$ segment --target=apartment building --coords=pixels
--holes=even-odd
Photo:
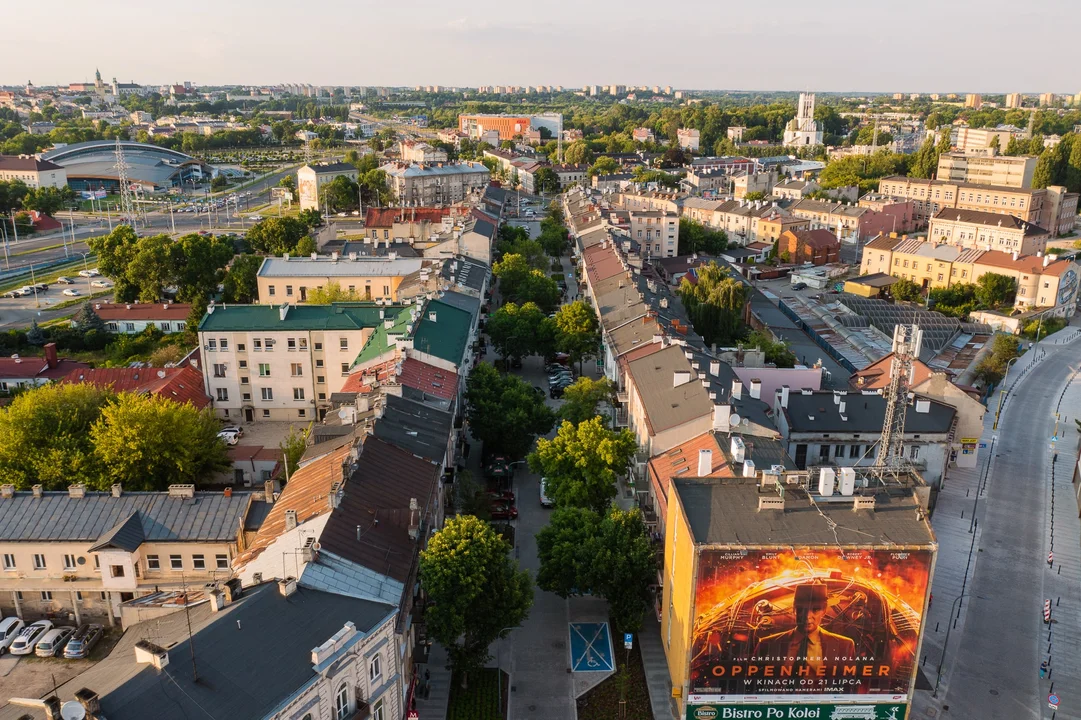
[[[733,195],[737,199],[744,199],[749,193],[761,193],[767,196],[772,194],[776,176],[772,171],[765,172],[746,172],[736,173],[732,178]]]
[[[440,206],[462,202],[472,194],[482,192],[490,180],[490,173],[483,164],[474,162],[425,165],[392,163],[381,166],[387,175],[387,184],[400,205],[415,206]]]
[[[341,175],[356,181],[359,175],[358,169],[350,163],[340,162],[302,166],[297,172],[297,187],[301,209],[320,209],[322,202],[321,188]]]
[[[61,188],[67,186],[67,174],[64,168],[46,160],[40,160],[30,155],[8,156],[0,155],[0,181],[21,181],[31,188],[42,188],[46,187]]]
[[[681,128],[677,130],[677,141],[681,149],[697,152],[700,148],[700,131],[696,129]]]
[[[984,274],[993,273],[1014,278],[1018,285],[1014,304],[1017,309],[1052,308],[1055,315],[1070,317],[1074,314],[1077,301],[1078,279],[1081,269],[1073,259],[1059,259],[1049,255],[1025,255],[929,242],[916,238],[882,236],[865,245],[861,261],[861,275],[883,273],[912,281],[926,289],[974,283]]]
[[[1005,107],[1008,109],[1014,109],[1021,108],[1023,105],[1024,96],[1020,93],[1009,93],[1005,95]]]
[[[731,184],[731,175],[725,168],[691,168],[681,181],[681,185],[692,191],[700,193],[715,192],[726,192]]]
[[[103,618],[112,626],[121,615],[120,603],[161,590],[177,590],[231,577],[230,566],[245,532],[254,532],[264,514],[264,494],[246,491],[197,492],[194,485],[172,485],[167,492],[125,492],[121,485],[113,485],[109,492],[89,492],[84,485],[74,484],[66,492],[44,491],[37,485],[30,491],[16,491],[13,485],[0,485],[0,612],[35,619],[49,613],[72,613],[76,623]]]
[[[779,198],[798,201],[804,199],[804,197],[821,189],[820,185],[813,180],[789,180],[775,185],[773,189],[773,194]]]
[[[775,202],[738,200],[712,201],[695,198],[687,198],[682,203],[681,214],[716,229],[724,230],[733,244],[745,245],[758,241],[774,241],[784,230],[806,229],[810,224],[806,219],[794,217],[792,213],[781,207]]]
[[[401,257],[391,250],[386,256],[357,256],[339,257],[336,252],[329,256],[305,257],[266,257],[256,275],[260,303],[273,305],[283,303],[305,303],[309,292],[330,283],[336,283],[345,291],[355,293],[365,302],[375,301],[397,302],[406,297],[411,298],[424,291],[436,289],[430,280],[438,274],[441,262],[415,257]]]
[[[589,185],[589,176],[588,171],[590,167],[586,164],[554,164],[550,167],[555,173],[558,179],[560,191],[563,191],[574,185]]]
[[[647,254],[653,257],[675,257],[678,253],[678,236],[679,214],[669,211],[631,211],[629,215],[630,221],[630,237],[639,243],[643,250],[643,255]]]
[[[961,152],[970,151],[986,151],[993,146],[996,139],[1001,150],[1005,150],[1014,132],[1011,128],[972,128],[965,125],[951,128],[951,143],[954,149]]]
[[[448,161],[448,157],[446,151],[435,147],[425,142],[408,140],[400,143],[400,151],[402,162],[423,164],[436,163],[444,163]]]
[[[970,93],[965,95],[964,107],[979,110],[982,105],[982,97],[980,94]]]
[[[778,245],[779,252],[785,254],[788,262],[800,264],[809,263],[817,266],[839,261],[840,243],[828,230],[817,229],[815,230],[788,230],[780,235]]]
[[[1030,188],[1035,167],[1038,158],[1034,156],[979,155],[961,152],[945,153],[940,156],[936,175],[938,179],[955,183],[985,185],[1014,188]]]
[[[889,176],[880,181],[879,194],[913,200],[919,225],[926,223],[943,208],[954,208],[1012,215],[1022,220],[1048,229],[1053,237],[1071,233],[1075,227],[1079,194],[1066,192],[1065,187],[1057,186],[1035,189],[989,186],[895,176]]]
[[[487,131],[497,131],[500,140],[508,140],[520,135],[531,127],[530,116],[520,115],[480,114],[470,115],[462,114],[458,119],[460,132],[473,139],[478,139]]]
[[[928,234],[933,241],[963,247],[985,250],[993,250],[1028,255],[1043,251],[1051,235],[1046,229],[1013,216],[972,210],[943,208],[931,219]]]
[[[873,206],[809,199],[803,199],[789,208],[793,216],[809,221],[812,229],[824,229],[833,232],[838,238],[852,242],[862,241],[874,237],[883,232],[890,232],[912,223],[911,206],[903,202],[886,204],[882,203]]]

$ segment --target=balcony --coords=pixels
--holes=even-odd
[[[365,720],[371,716],[371,708],[370,704],[366,702],[358,701],[356,709],[354,713],[347,718],[350,720]]]

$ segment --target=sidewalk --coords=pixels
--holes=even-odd
[[[661,638],[661,627],[650,607],[644,620],[642,630],[638,635],[641,655],[653,712],[654,720],[675,720],[671,702],[671,685],[669,672]]]
[[[418,694],[416,701],[417,710],[420,717],[426,720],[443,720],[447,715],[451,681],[451,674],[447,667],[447,652],[439,643],[433,643],[430,652],[428,662],[424,667],[430,674],[430,691],[427,697]],[[424,670],[420,670],[423,676]]]

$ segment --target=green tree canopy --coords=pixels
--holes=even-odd
[[[493,274],[498,278],[500,291],[505,300],[522,304],[533,301],[547,313],[558,304],[560,297],[558,286],[545,272],[530,266],[529,261],[523,256],[513,252],[504,256],[493,265]]]
[[[985,273],[976,281],[975,296],[978,301],[987,308],[994,309],[1013,304],[1017,289],[1017,283],[1015,278],[995,273]]]
[[[600,345],[600,329],[596,314],[592,307],[583,301],[579,300],[561,306],[555,316],[555,340],[557,349],[570,355],[570,362],[579,364],[579,373],[581,373],[584,360],[597,355]]]
[[[471,372],[467,381],[466,398],[467,416],[473,436],[482,441],[486,452],[504,455],[514,460],[525,458],[536,437],[550,431],[555,421],[555,415],[531,386],[516,376],[502,374],[490,364],[482,362]]]
[[[589,169],[590,176],[607,175],[617,173],[620,169],[620,165],[617,161],[610,157],[602,155],[598,157]]]
[[[785,342],[780,342],[773,339],[766,330],[753,330],[748,337],[747,344],[764,352],[766,362],[774,365],[779,368],[794,368],[797,358]]]
[[[510,547],[487,523],[474,516],[465,515],[448,519],[445,526],[432,537],[420,555],[420,580],[430,602],[424,618],[430,635],[447,649],[453,669],[460,674],[465,685],[469,673],[482,667],[490,659],[488,651],[491,643],[522,623],[528,615],[533,599],[533,587],[528,573],[519,569],[509,555]]]
[[[335,281],[329,281],[323,285],[312,289],[307,292],[307,296],[306,303],[313,305],[326,305],[338,302],[357,302],[363,300],[357,291],[343,289],[339,283]]]
[[[235,257],[223,280],[223,301],[233,303],[252,303],[258,301],[257,273],[265,258],[260,255],[245,254]]]
[[[547,167],[543,167],[534,172],[534,189],[536,193],[555,192],[559,191],[559,177],[552,168]]]
[[[95,458],[101,463],[103,478],[107,483],[122,483],[125,488],[133,490],[160,490],[174,483],[194,483],[228,467],[229,463],[223,441],[217,435],[222,426],[209,410],[200,411],[190,404],[180,404],[157,395],[122,393],[114,402],[105,406],[90,431]]]
[[[854,185],[858,185],[863,193],[877,190],[880,179],[885,176],[906,174],[911,156],[882,151],[869,156],[849,156],[831,160],[821,174],[820,183],[823,188],[830,189]]]
[[[564,151],[564,162],[568,164],[592,164],[594,156],[589,144],[583,140],[578,140],[566,147]]]
[[[728,243],[727,234],[722,230],[714,230],[690,218],[679,218],[678,253],[682,255],[689,255],[695,253],[703,253],[711,255],[716,255],[727,249]]]
[[[84,333],[94,330],[101,332],[105,330],[105,323],[96,312],[90,300],[84,302],[79,311],[73,319],[74,327]]]
[[[743,309],[747,302],[748,292],[744,284],[731,276],[728,270],[712,261],[697,270],[697,283],[691,283],[686,277],[682,280],[678,293],[685,307],[693,328],[709,343],[731,345],[744,335]]]
[[[637,449],[637,444],[633,435],[626,428],[618,431],[608,429],[601,417],[593,417],[576,425],[564,420],[554,439],[541,438],[537,440],[537,448],[528,458],[530,468],[547,479],[548,494],[558,506],[576,506],[603,512],[617,494],[616,481],[618,476],[626,471]]]
[[[563,396],[563,403],[558,411],[564,420],[576,425],[598,415],[598,406],[602,403],[614,404],[616,387],[607,377],[596,380],[583,375],[578,378],[575,382],[564,389]]]
[[[295,253],[297,245],[301,239],[308,234],[308,225],[296,218],[285,217],[279,218],[273,217],[262,220],[250,228],[246,236],[248,243],[255,252],[276,255],[282,255],[288,253]]]
[[[494,347],[503,359],[519,359],[539,353],[538,341],[553,334],[544,325],[550,325],[551,321],[535,303],[525,303],[522,307],[510,301],[492,313],[486,324],[486,331]]]
[[[911,280],[901,278],[897,280],[894,284],[890,286],[889,291],[895,300],[911,302],[915,302],[922,299],[922,290],[921,286]]]

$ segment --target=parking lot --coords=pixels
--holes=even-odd
[[[94,648],[89,659],[79,660],[71,660],[60,658],[39,658],[34,655],[18,656],[7,654],[0,656],[0,707],[6,705],[8,700],[13,697],[39,698],[49,693],[53,688],[70,680],[91,667],[108,654],[123,635],[120,628],[106,628],[105,636]]]

